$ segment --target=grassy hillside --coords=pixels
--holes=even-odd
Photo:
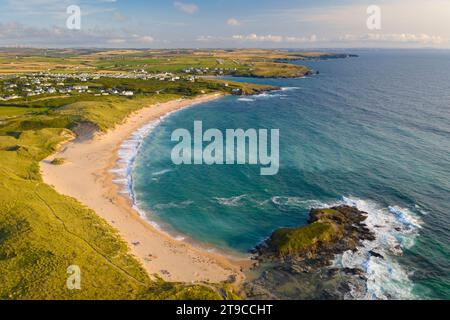
[[[253,63],[249,69],[242,69],[235,72],[234,75],[237,76],[258,77],[265,78],[275,77],[280,78],[286,78],[301,77],[306,75],[311,72],[307,67],[290,64],[286,63],[274,62],[257,62]]]
[[[92,211],[73,199],[59,194],[51,187],[43,183],[39,170],[39,161],[53,153],[59,144],[73,134],[70,130],[78,123],[87,121],[93,123],[103,131],[119,123],[131,112],[145,105],[181,97],[175,94],[161,94],[150,96],[138,96],[131,99],[123,97],[102,97],[101,101],[94,97],[80,96],[78,101],[63,105],[64,99],[55,98],[32,103],[18,102],[16,107],[0,106],[0,185],[1,189],[0,196],[0,299],[177,299],[181,298],[204,299],[218,299],[222,297],[217,290],[210,287],[168,283],[161,280],[152,281],[136,259],[131,256],[126,245],[112,228]],[[66,286],[67,269],[72,264],[81,268],[81,290],[68,290]]]

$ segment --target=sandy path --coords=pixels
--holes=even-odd
[[[179,100],[147,107],[136,112],[127,118],[125,122],[114,129],[86,141],[75,141],[69,142],[62,146],[59,152],[41,162],[41,171],[45,182],[55,187],[58,192],[75,198],[92,209],[118,230],[123,239],[128,243],[132,252],[142,263],[149,274],[158,273],[166,280],[188,282],[204,281],[217,282],[228,279],[232,275],[236,275],[238,279],[242,279],[243,275],[240,271],[240,266],[249,264],[248,260],[233,260],[218,254],[208,253],[187,243],[174,240],[167,235],[159,231],[142,219],[136,211],[132,208],[129,200],[118,193],[118,186],[112,183],[113,178],[110,170],[114,167],[117,160],[117,152],[122,142],[128,138],[132,133],[145,124],[160,117],[169,112],[197,103],[205,102],[219,97],[221,95],[216,94],[199,97],[191,100]],[[67,161],[62,165],[51,165],[50,161],[55,157],[62,157]]]

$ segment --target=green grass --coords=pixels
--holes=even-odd
[[[190,285],[151,280],[140,264],[129,252],[126,243],[122,241],[116,231],[92,211],[74,199],[59,194],[50,186],[43,183],[39,170],[39,162],[54,152],[57,146],[73,134],[68,130],[81,121],[88,121],[105,130],[118,124],[130,113],[146,105],[173,99],[181,96],[171,94],[148,97],[137,97],[133,99],[115,97],[99,100],[74,102],[59,108],[54,107],[36,115],[25,112],[13,112],[16,117],[0,125],[0,220],[0,299],[222,299],[220,286]],[[66,288],[67,269],[72,264],[81,268],[81,290],[70,290]],[[0,116],[11,115],[11,108],[0,108]],[[32,108],[24,108],[32,112]]]
[[[44,108],[35,108],[35,109],[16,107],[4,106],[0,105],[0,121],[19,116],[41,112],[47,110]]]
[[[285,256],[297,253],[310,253],[314,252],[318,245],[327,243],[334,239],[336,235],[336,230],[332,224],[319,222],[316,222],[296,229],[283,228],[276,230],[271,237],[271,244],[276,248],[277,252],[280,256]]]
[[[285,63],[267,62],[256,62],[251,68],[239,70],[233,74],[239,76],[258,77],[265,78],[269,78],[273,77],[275,78],[280,77],[284,77],[288,78],[293,77],[300,77],[306,75],[310,70],[309,68],[302,66]]]
[[[123,59],[116,59],[101,60],[96,62],[95,66],[100,69],[113,70],[127,70],[142,69],[148,72],[180,72],[184,69],[189,68],[243,68],[229,60],[224,60],[220,65],[217,61],[217,58],[204,56],[198,57],[191,55],[167,55],[153,58],[143,57],[132,57],[134,58],[127,57]]]
[[[0,147],[14,144],[21,147],[15,151],[0,151],[0,184],[2,188],[0,196],[0,299],[65,299],[106,298],[110,299],[123,298],[135,298],[144,290],[153,284],[137,261],[129,255],[126,244],[120,240],[115,231],[90,210],[84,207],[75,200],[58,194],[49,186],[42,183],[37,162],[52,152],[57,144],[65,139],[65,129],[24,130],[19,139],[8,136],[0,136]],[[82,290],[69,291],[64,284],[67,277],[66,270],[69,265],[79,265],[82,272]]]
[[[216,84],[217,90],[222,90],[230,92],[234,89],[241,89],[243,94],[249,95],[259,93],[257,92],[279,89],[279,88],[273,86],[267,85],[259,85],[255,84],[238,82],[229,80],[217,79],[208,79],[207,81],[212,84]],[[224,88],[223,86],[228,83],[228,87]]]
[[[120,97],[107,97],[100,101],[83,101],[71,103],[51,112],[49,116],[61,123],[66,128],[73,128],[73,123],[67,123],[64,125],[64,119],[75,119],[79,122],[88,122],[96,124],[99,129],[104,131],[122,122],[127,115],[145,106],[148,106],[158,102],[164,102],[183,97],[180,95],[169,94],[167,95],[155,95],[147,98],[143,97],[138,97],[131,99]]]
[[[155,58],[149,59],[137,57],[133,59],[121,59],[101,61],[95,64],[97,68],[102,69],[120,71],[129,71],[137,69],[142,69],[148,72],[167,72],[180,73],[183,69],[200,68],[209,68],[209,74],[213,74],[213,69],[218,68],[224,69],[224,74],[233,75],[255,77],[299,77],[310,70],[305,67],[286,63],[267,61],[245,61],[239,64],[230,59],[225,59],[218,57],[207,57],[203,56],[197,57],[190,56],[169,56],[165,58]],[[221,65],[216,61],[221,60]]]
[[[338,241],[346,234],[346,226],[352,226],[355,218],[338,209],[330,208],[313,209],[310,214],[310,224],[297,228],[282,228],[275,231],[271,236],[268,242],[271,251],[283,257],[294,254],[314,254],[318,248],[323,247]]]

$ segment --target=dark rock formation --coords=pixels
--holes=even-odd
[[[364,222],[367,217],[367,213],[360,211],[356,208],[342,205],[342,206],[324,209],[314,209],[310,210],[309,224],[305,226],[297,228],[282,228],[275,231],[272,234],[264,243],[256,248],[258,261],[271,260],[277,260],[290,261],[292,265],[295,265],[295,269],[304,270],[328,265],[335,255],[350,250],[356,250],[363,240],[368,240],[370,241],[375,239],[374,233],[368,229]]]
[[[375,235],[364,223],[368,214],[355,208],[344,205],[325,209],[311,209],[309,218],[308,225],[297,228],[282,228],[275,230],[269,238],[254,250],[256,263],[254,271],[261,273],[258,278],[245,284],[244,291],[248,298],[273,299],[342,299],[349,292],[350,288],[363,286],[366,279],[363,270],[352,268],[330,268],[331,263],[337,254],[350,250],[355,251],[361,245],[363,240],[375,240]],[[383,258],[379,254],[373,252],[370,254]]]

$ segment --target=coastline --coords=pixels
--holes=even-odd
[[[54,187],[59,193],[73,197],[94,211],[116,229],[120,235],[127,243],[131,251],[139,260],[150,275],[157,273],[166,281],[187,282],[211,282],[215,283],[227,280],[233,277],[240,283],[244,278],[241,268],[252,264],[248,259],[233,258],[216,253],[207,252],[186,242],[175,240],[166,233],[154,227],[150,222],[143,219],[128,196],[120,192],[121,186],[113,181],[116,174],[112,171],[116,167],[119,156],[118,152],[124,142],[138,130],[146,125],[180,109],[219,98],[223,94],[217,93],[189,99],[181,99],[145,107],[133,113],[121,124],[105,133],[99,134],[90,139],[78,139],[67,142],[54,154],[43,160],[40,164],[41,171],[44,182]],[[51,160],[56,157],[65,158],[64,165],[50,165]]]

